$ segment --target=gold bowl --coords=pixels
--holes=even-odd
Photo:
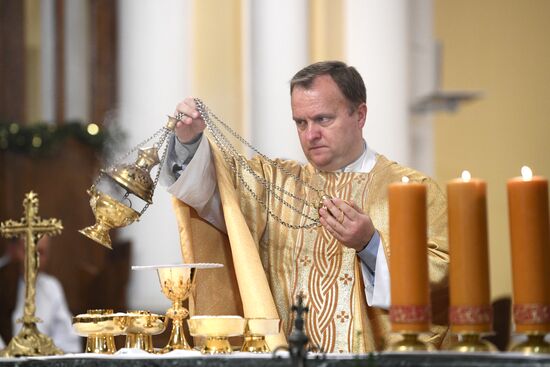
[[[136,348],[144,350],[151,353],[154,351],[152,340],[152,335],[156,335],[162,333],[166,328],[168,319],[163,315],[154,314],[148,311],[138,310],[140,311],[130,311],[124,316],[126,328],[126,339],[125,348]]]
[[[86,349],[86,353],[93,353],[112,354],[116,352],[114,340],[114,336],[120,335],[124,334],[126,329],[125,325],[124,314],[114,314],[113,310],[105,309],[98,309],[94,310],[88,310],[86,314],[81,314],[74,317],[72,321],[75,332],[81,336],[87,337]]]
[[[274,335],[278,334],[280,330],[280,325],[281,323],[279,319],[259,318],[248,318],[246,324],[244,336],[244,342],[241,350],[242,352],[263,353],[267,353],[271,351],[265,340],[265,336]]]
[[[96,224],[79,230],[80,233],[112,250],[111,240],[108,232],[110,229],[125,226],[132,223],[140,217],[140,213],[116,200],[108,195],[90,188],[87,193],[90,195],[90,205],[96,219]]]
[[[193,316],[188,321],[189,331],[192,336],[199,336],[206,337],[205,343],[201,351],[204,354],[222,354],[231,353],[232,349],[227,337],[236,336],[240,336],[244,334],[246,320],[240,316],[227,316]]]

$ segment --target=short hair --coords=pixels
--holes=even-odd
[[[319,76],[326,75],[330,75],[339,88],[342,93],[349,103],[351,108],[355,109],[362,103],[366,103],[366,88],[363,80],[360,74],[354,67],[350,66],[343,62],[339,61],[321,61],[307,66],[296,73],[291,80],[290,85],[290,91],[291,95],[296,86],[302,87],[306,89],[310,88],[314,80]]]

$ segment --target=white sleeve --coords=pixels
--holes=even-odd
[[[376,307],[388,309],[390,305],[390,288],[389,271],[382,243],[379,235],[372,239],[377,243],[369,244],[364,250],[359,253],[362,274],[365,287],[366,299],[368,305],[372,307]],[[368,249],[371,246],[376,248],[376,254],[369,254]],[[373,261],[375,263],[374,270],[372,265]]]
[[[207,139],[203,137],[193,157],[187,166],[183,170],[180,176],[172,185],[167,188],[168,192],[195,209],[199,215],[222,231],[226,232],[225,222],[223,216],[221,201],[216,179],[216,174],[209,143]]]

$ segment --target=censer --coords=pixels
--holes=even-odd
[[[262,205],[269,215],[283,225],[291,229],[312,228],[320,225],[318,214],[314,216],[310,216],[294,206],[293,202],[302,202],[305,206],[315,208],[315,213],[322,205],[322,200],[329,197],[321,190],[314,187],[260,152],[208,109],[206,105],[199,99],[195,99],[196,106],[214,143],[223,154],[225,159],[244,187]],[[173,134],[177,122],[187,116],[179,112],[176,117],[168,116],[169,120],[166,125],[145,141],[131,149],[118,163],[107,169],[101,171],[96,181],[87,191],[90,196],[90,205],[96,219],[96,224],[83,229],[78,232],[111,249],[111,241],[108,233],[110,229],[126,226],[138,220],[152,202],[152,197],[165,161],[168,146],[167,138]],[[269,164],[280,169],[292,179],[316,193],[318,201],[310,202],[303,198],[256,175],[246,160],[237,150],[222,131],[222,129],[269,162]],[[295,224],[287,222],[273,213],[264,201],[260,200],[255,191],[246,184],[244,176],[237,167],[241,167],[243,172],[259,183],[276,199],[307,220],[304,224]],[[130,195],[134,195],[146,203],[142,210],[138,211],[134,208]],[[138,156],[133,164],[121,163],[137,150]],[[155,178],[151,179],[151,170],[160,163],[160,167],[156,172]],[[105,179],[109,185],[102,190],[97,187]],[[158,137],[158,142],[149,147],[143,147],[148,143]],[[161,158],[157,155],[162,148]],[[121,196],[118,200],[114,196]],[[108,191],[114,191],[111,195]]]
[[[160,175],[161,169],[165,159],[168,145],[167,140],[175,128],[177,120],[169,115],[169,119],[165,126],[160,129],[147,139],[134,147],[112,166],[106,169],[102,169],[94,184],[86,191],[90,196],[90,204],[96,220],[95,224],[78,231],[79,232],[102,245],[112,249],[109,233],[111,229],[126,226],[138,220],[152,202],[152,197]],[[135,204],[132,195],[146,203],[140,211],[134,208]],[[124,163],[132,154],[137,152],[137,158],[134,163]],[[151,176],[151,170],[160,163],[153,180]],[[155,139],[159,140],[151,146],[145,146]],[[162,153],[159,159],[159,153],[162,149]]]

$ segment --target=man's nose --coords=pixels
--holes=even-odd
[[[320,136],[320,129],[318,125],[312,122],[308,122],[305,134],[307,139],[311,141],[311,140],[315,140],[319,138]]]

